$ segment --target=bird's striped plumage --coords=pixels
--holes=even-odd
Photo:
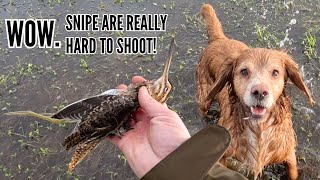
[[[58,112],[51,117],[56,118],[76,118],[81,120],[78,127],[75,131],[65,138],[63,145],[67,150],[74,146],[77,146],[76,150],[72,158],[72,161],[69,166],[69,171],[72,171],[76,164],[77,164],[105,137],[115,135],[120,127],[129,127],[125,125],[129,121],[131,113],[138,107],[137,96],[136,94],[136,98],[118,95],[112,95],[106,94],[104,95],[100,95],[79,101],[70,105]]]
[[[173,51],[173,45],[174,41],[172,41],[169,54],[166,61],[164,70],[162,75],[158,80],[146,81],[141,84],[131,85],[125,90],[121,91],[114,89],[109,90],[99,95],[75,102],[67,106],[52,116],[52,118],[59,119],[72,119],[81,120],[76,130],[66,137],[63,143],[63,145],[67,150],[74,146],[77,146],[76,150],[69,165],[69,171],[72,171],[77,164],[93,149],[97,146],[102,139],[108,136],[117,135],[121,135],[120,130],[124,130],[125,131],[130,129],[129,122],[132,112],[136,110],[139,106],[138,99],[138,92],[141,86],[146,86],[150,95],[155,99],[161,103],[164,103],[167,99],[172,87],[168,79],[169,67],[171,62]]]

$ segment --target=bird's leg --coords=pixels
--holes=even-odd
[[[64,119],[58,119],[52,118],[46,114],[42,114],[36,113],[32,111],[18,111],[14,112],[9,112],[4,114],[9,115],[26,116],[30,116],[38,118],[49,122],[54,124],[71,123],[78,123],[79,121],[80,120]]]
[[[121,139],[121,138],[127,131],[122,127],[115,129],[111,131],[110,132],[109,134],[115,135],[119,138]]]
[[[117,131],[117,134],[121,136],[120,137],[124,135],[127,131],[124,127],[120,127]]]
[[[125,123],[124,128],[125,131],[133,130],[134,129],[130,124],[130,122],[126,122],[128,123]]]

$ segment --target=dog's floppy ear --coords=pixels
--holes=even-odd
[[[287,77],[302,91],[306,94],[308,98],[311,105],[313,106],[315,103],[315,102],[312,97],[311,93],[309,89],[305,84],[303,81],[301,73],[299,71],[298,66],[287,54],[287,56],[284,60],[286,70],[287,74]]]
[[[212,101],[216,96],[226,85],[231,84],[232,84],[233,78],[233,70],[237,59],[239,55],[238,54],[234,54],[227,58],[223,64],[221,66],[219,70],[219,74],[215,79],[214,83],[211,90],[208,95],[206,100],[208,101]]]

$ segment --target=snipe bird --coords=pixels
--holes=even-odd
[[[120,136],[131,128],[129,124],[132,113],[139,107],[138,96],[139,87],[146,86],[149,93],[154,99],[161,103],[165,103],[172,89],[172,85],[169,81],[169,69],[171,62],[173,53],[174,39],[173,39],[170,45],[169,54],[166,59],[163,72],[160,78],[155,80],[147,80],[140,84],[130,84],[126,90],[111,89],[99,95],[77,101],[67,106],[51,116],[40,114],[30,111],[23,111],[6,113],[9,115],[32,116],[46,120],[52,123],[59,124],[63,122],[79,122],[74,131],[64,139],[63,145],[67,150],[75,146],[76,148],[71,160],[68,171],[72,172],[76,165],[82,161],[104,138],[116,135]]]

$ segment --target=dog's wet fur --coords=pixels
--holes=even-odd
[[[295,134],[292,126],[290,101],[285,92],[285,85],[289,80],[305,93],[312,105],[314,104],[310,91],[304,83],[297,64],[294,61],[286,52],[276,50],[261,48],[250,48],[242,42],[230,39],[224,35],[221,24],[217,18],[214,10],[211,5],[205,4],[202,8],[201,13],[208,32],[209,42],[200,59],[197,69],[197,98],[199,105],[199,109],[204,116],[208,113],[211,103],[216,100],[219,104],[220,110],[220,116],[218,124],[226,128],[230,133],[232,137],[232,142],[226,153],[221,160],[224,165],[228,166],[228,162],[231,157],[239,162],[238,169],[243,170],[253,175],[255,179],[259,176],[265,166],[272,163],[286,163],[289,179],[298,179],[297,165],[295,152],[296,142]]]

